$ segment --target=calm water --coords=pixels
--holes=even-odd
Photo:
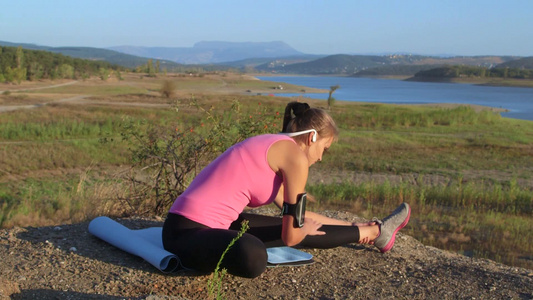
[[[262,77],[257,77],[262,80],[281,82],[316,88],[327,89],[334,85],[340,85],[339,89],[335,91],[333,95],[337,100],[402,104],[454,103],[465,104],[473,104],[506,109],[510,112],[502,113],[503,117],[529,120],[533,120],[533,88],[495,87],[470,85],[470,84],[429,83],[363,78],[335,77],[306,77],[290,76]],[[309,93],[302,96],[319,99],[327,99],[328,94],[315,94]],[[297,94],[281,94],[285,96],[293,96]]]

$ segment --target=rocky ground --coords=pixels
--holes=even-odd
[[[409,236],[400,234],[393,250],[383,255],[371,246],[349,245],[329,250],[309,249],[304,250],[314,255],[314,264],[297,267],[280,267],[270,268],[257,279],[245,279],[227,275],[223,283],[226,299],[379,299],[394,298],[429,299],[533,299],[533,270],[511,267],[486,260],[474,259],[426,246]],[[0,230],[0,299],[207,299],[207,283],[209,275],[196,274],[189,271],[181,271],[171,274],[164,274],[140,258],[125,253],[91,235],[88,231],[88,222],[77,224],[35,228],[17,228]],[[161,219],[128,218],[117,220],[131,229],[163,225]],[[361,221],[356,215],[339,212],[324,212],[329,216],[355,221]]]

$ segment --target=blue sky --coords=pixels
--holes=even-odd
[[[0,12],[0,41],[31,43],[49,46],[85,46],[102,48],[123,45],[144,46],[191,47],[198,41],[262,42],[283,41],[299,51],[312,54],[375,54],[401,52],[420,54],[487,55],[504,55],[533,56],[533,0],[484,1],[472,0],[365,0],[246,0],[143,0],[34,0],[4,0]]]

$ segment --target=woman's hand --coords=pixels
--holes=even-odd
[[[323,235],[327,234],[323,231],[318,230],[322,225],[323,224],[310,218],[305,218],[304,224],[302,228],[300,229],[307,235]]]

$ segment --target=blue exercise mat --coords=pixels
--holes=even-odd
[[[274,247],[272,248],[267,248],[268,260],[268,266],[272,267],[275,266],[296,266],[309,264],[313,262],[311,254],[289,247]]]
[[[167,273],[172,272],[178,269],[180,264],[179,258],[175,255],[165,250],[162,243],[161,232],[162,227],[155,227],[138,230],[132,230],[117,222],[105,216],[94,218],[90,223],[88,229],[90,233],[118,248],[124,251],[142,258],[163,272]]]
[[[162,241],[162,227],[152,227],[144,229],[132,230],[117,222],[105,216],[94,218],[90,223],[88,229],[90,233],[116,247],[124,251],[142,258],[164,273],[174,272],[180,268],[180,259],[174,254],[165,250]],[[308,253],[289,247],[275,247],[273,248],[267,248],[268,260],[269,265],[300,265],[312,263],[312,255]]]

